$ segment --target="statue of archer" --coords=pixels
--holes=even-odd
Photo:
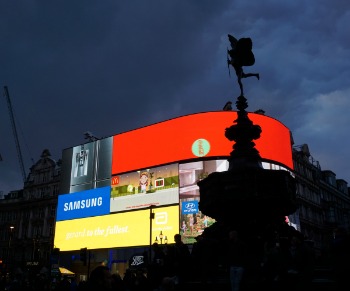
[[[255,59],[254,55],[252,51],[252,42],[251,38],[241,38],[238,40],[234,37],[228,33],[228,37],[231,45],[231,49],[227,51],[229,57],[231,57],[227,59],[228,66],[232,65],[235,70],[238,79],[238,83],[240,87],[241,96],[244,96],[243,91],[243,85],[241,79],[249,77],[254,76],[259,80],[260,77],[258,73],[244,73],[242,66],[251,66],[255,63]]]

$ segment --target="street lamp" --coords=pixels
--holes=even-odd
[[[163,235],[162,231],[161,230],[159,236],[157,236],[156,237],[155,242],[158,243],[158,237],[159,237],[160,243],[161,244],[163,244],[163,240],[164,238],[164,243],[167,244],[168,242],[167,236]]]
[[[15,226],[10,226],[10,230],[9,243],[9,249],[11,246],[12,234],[14,227]]]

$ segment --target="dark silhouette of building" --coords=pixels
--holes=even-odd
[[[50,264],[50,256],[53,249],[53,240],[56,216],[57,198],[60,180],[60,160],[56,161],[52,159],[49,150],[45,149],[42,153],[39,160],[30,168],[30,172],[26,178],[23,189],[11,191],[0,202],[0,246],[2,263],[1,269],[8,268],[19,272],[32,271],[36,273],[43,272],[49,272]],[[9,246],[9,240],[12,240]]]

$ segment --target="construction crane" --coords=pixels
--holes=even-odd
[[[7,86],[4,86],[4,95],[6,99],[10,116],[11,123],[15,141],[17,153],[19,161],[22,177],[24,183],[26,180],[26,176],[24,164],[21,150],[18,137],[17,132],[14,115],[13,113],[12,106]]]

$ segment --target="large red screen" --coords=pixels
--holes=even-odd
[[[225,129],[233,125],[237,117],[237,112],[233,111],[220,111],[216,112],[211,112],[199,113],[180,117],[155,124],[113,136],[112,175],[116,174],[150,167],[155,165],[159,165],[198,158],[201,158],[193,153],[192,148],[195,142],[199,140],[209,145],[208,150],[202,158],[213,157],[229,157],[234,142],[229,141],[225,136]],[[270,117],[253,113],[248,113],[249,117],[253,123],[260,126],[262,130],[261,137],[254,141],[261,157],[264,159],[275,161],[293,169],[291,137],[289,129],[280,122]]]

